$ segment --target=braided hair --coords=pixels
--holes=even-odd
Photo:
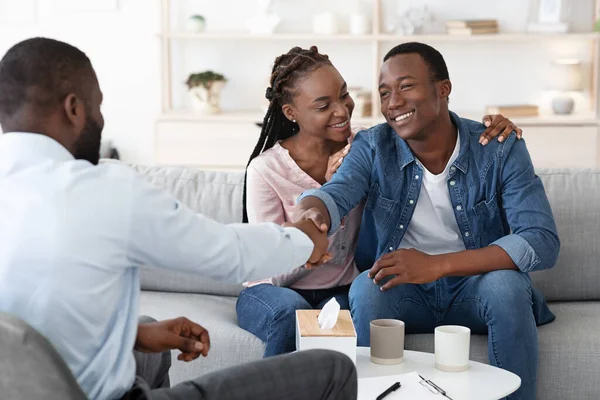
[[[298,132],[299,128],[297,123],[288,119],[284,114],[282,109],[283,105],[292,103],[296,92],[296,84],[300,78],[304,77],[309,73],[324,65],[332,65],[327,55],[319,53],[316,46],[312,46],[309,50],[298,47],[294,47],[287,53],[277,57],[274,63],[270,80],[270,86],[266,90],[265,96],[270,103],[263,121],[261,133],[257,143],[249,159],[246,169],[252,160],[265,151],[273,147],[277,141],[284,140],[292,136]],[[243,222],[248,222],[246,202],[246,178],[245,176],[243,194]]]

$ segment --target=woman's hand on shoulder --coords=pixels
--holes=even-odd
[[[337,170],[342,163],[344,158],[348,152],[352,144],[348,143],[344,148],[339,151],[335,153],[329,157],[328,166],[325,177],[326,181],[330,181]]]

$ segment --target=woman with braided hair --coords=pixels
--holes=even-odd
[[[350,148],[353,135],[350,124],[354,103],[347,90],[347,84],[326,55],[319,53],[316,46],[309,49],[295,47],[275,60],[266,97],[271,102],[264,119],[260,137],[248,163],[244,191],[243,208],[244,222],[273,222],[279,224],[291,221],[297,197],[305,190],[320,187],[332,177]],[[295,351],[295,311],[299,309],[319,309],[334,296],[343,309],[349,309],[348,298],[349,287],[358,272],[354,262],[354,254],[363,206],[362,202],[353,209],[330,239],[329,251],[332,256],[322,266],[312,269],[299,267],[288,274],[246,284],[238,299],[237,314],[240,327],[254,334],[266,343],[265,357]],[[510,120],[500,115],[483,117],[490,121],[489,136],[508,135],[514,127]]]

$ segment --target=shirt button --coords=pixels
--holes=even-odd
[[[470,232],[466,231],[468,232],[465,232],[465,237],[469,237],[470,236]]]
[[[345,244],[344,246],[343,244],[341,247],[342,250],[345,250],[346,248]]]
[[[412,204],[410,205],[414,204],[414,200],[410,199],[412,200],[409,200],[409,204]]]
[[[415,175],[415,179],[418,180],[419,179],[419,175]]]
[[[461,211],[462,210],[462,206],[460,205],[459,204],[456,208],[456,210]]]
[[[389,249],[388,249],[390,252],[393,251],[393,247],[389,247]]]
[[[404,229],[404,225],[400,225],[399,229],[400,227],[400,229]]]
[[[453,171],[457,170],[456,169],[456,167],[455,166],[451,166],[450,170]]]
[[[453,186],[457,183],[453,180],[451,182],[450,180],[450,185]]]

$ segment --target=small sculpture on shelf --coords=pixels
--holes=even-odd
[[[221,74],[209,70],[204,72],[190,74],[186,82],[188,87],[193,108],[198,111],[205,114],[216,114],[221,112],[220,105],[220,93],[226,82],[226,78]]]
[[[433,16],[426,4],[416,7],[408,7],[408,8],[401,3],[398,8],[397,17],[394,19],[390,19],[386,24],[386,31],[389,33],[395,33],[399,35],[412,35],[416,33],[421,33],[422,28],[433,21]]]

